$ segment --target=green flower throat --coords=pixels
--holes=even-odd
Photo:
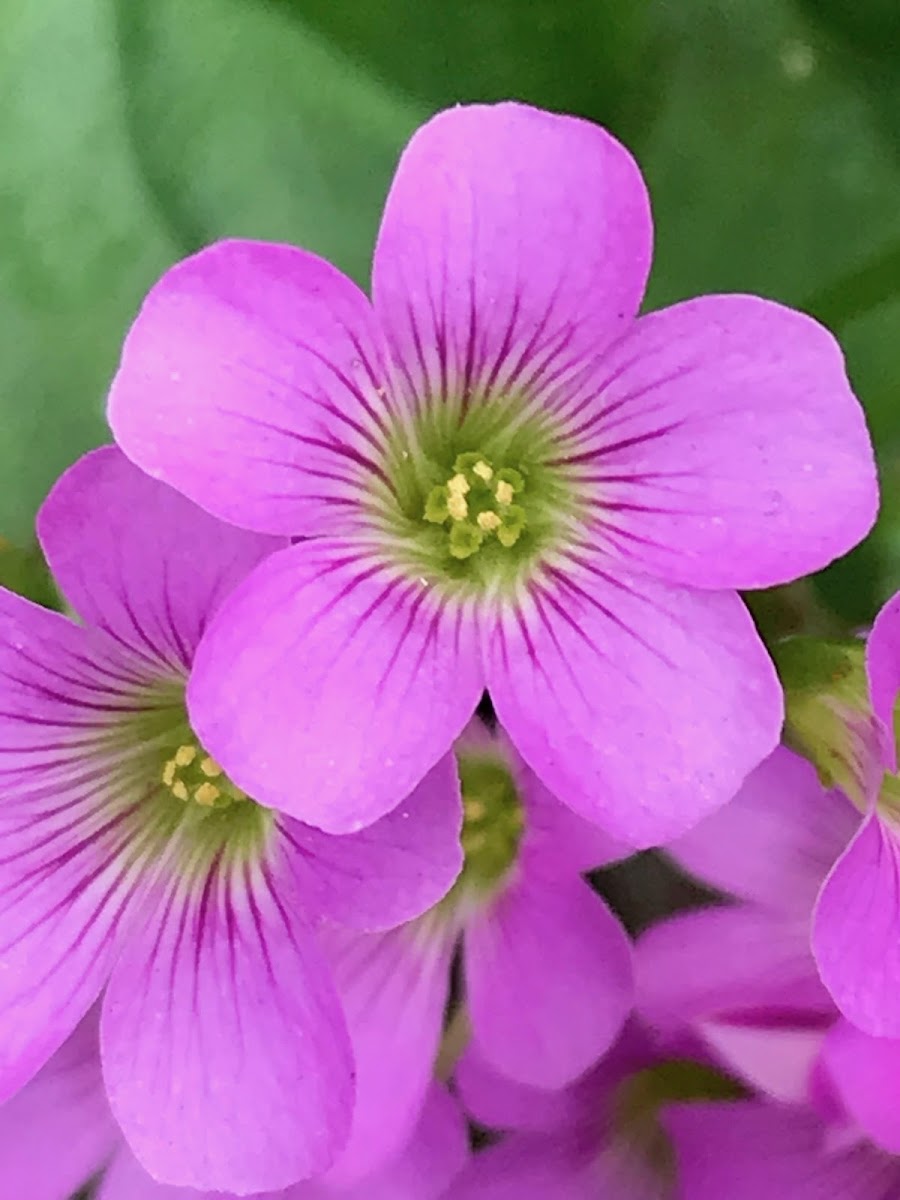
[[[496,471],[488,460],[474,451],[458,455],[453,467],[453,473],[447,483],[433,487],[427,497],[424,508],[424,521],[445,527],[448,534],[449,553],[454,558],[464,560],[477,553],[485,541],[495,537],[501,546],[510,550],[519,540],[527,524],[526,510],[515,500],[525,489],[523,474],[512,468],[502,468]]]

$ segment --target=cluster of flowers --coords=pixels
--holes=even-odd
[[[610,135],[587,123],[510,104],[441,113],[414,136],[397,169],[375,252],[372,301],[323,260],[290,246],[223,242],[174,267],[152,291],[128,336],[109,400],[114,445],[85,456],[58,481],[38,516],[38,535],[71,617],[0,592],[0,1143],[3,1195],[58,1200],[102,1171],[101,1200],[166,1200],[253,1195],[271,1200],[664,1197],[884,1197],[900,1186],[900,1110],[891,1073],[900,1038],[900,853],[892,714],[900,682],[900,604],[885,609],[868,642],[873,714],[860,723],[857,802],[821,787],[811,765],[779,745],[784,704],[776,672],[735,589],[771,586],[819,568],[861,540],[873,522],[878,496],[868,434],[833,338],[810,318],[753,296],[713,296],[638,317],[651,257],[650,203],[636,163]],[[663,922],[632,943],[583,873],[657,844],[733,902]],[[480,1129],[474,1154],[464,1114]]]

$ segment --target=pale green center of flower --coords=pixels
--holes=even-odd
[[[274,814],[248,797],[229,777],[198,740],[190,726],[185,711],[183,682],[174,681],[149,687],[139,696],[140,708],[111,731],[107,749],[112,777],[110,803],[124,810],[130,831],[129,852],[135,859],[166,859],[178,873],[192,876],[216,861],[253,861],[263,853],[274,826]]]
[[[234,803],[248,801],[247,795],[233,784],[216,761],[204,751],[198,742],[193,738],[179,746],[172,757],[167,759],[162,769],[162,783],[177,800],[184,802],[193,802],[205,808],[224,808]]]
[[[477,452],[467,452],[456,457],[452,474],[446,483],[433,487],[426,498],[423,515],[426,522],[444,527],[447,531],[449,553],[454,559],[463,560],[477,553],[485,542],[494,539],[504,548],[511,549],[519,540],[527,525],[526,511],[517,500],[525,490],[525,479],[519,470],[507,467],[495,468],[487,457]]]
[[[464,822],[461,838],[465,861],[456,887],[484,892],[492,890],[506,875],[516,859],[524,829],[524,812],[515,783],[506,765],[498,757],[460,755],[458,764],[463,798]]]

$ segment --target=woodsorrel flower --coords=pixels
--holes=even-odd
[[[134,1157],[123,1140],[108,1107],[103,1084],[96,1012],[91,1012],[30,1083],[0,1109],[0,1193],[12,1200],[64,1200],[90,1179],[104,1173],[96,1193],[97,1200],[238,1200],[231,1193],[199,1191],[156,1182]],[[255,1194],[250,1200],[439,1200],[468,1158],[467,1130],[458,1107],[444,1089],[432,1084],[410,1139],[385,1167],[350,1188],[333,1184],[326,1178],[302,1182],[283,1189]]]
[[[357,1055],[357,1084],[361,1110],[339,1172],[350,1178],[357,1158],[366,1166],[378,1149],[406,1136],[431,1075],[451,988],[451,969],[458,953],[461,996],[474,1045],[496,1070],[536,1087],[562,1087],[590,1068],[616,1039],[634,1001],[630,942],[617,920],[581,874],[618,856],[623,850],[553,797],[500,734],[494,736],[475,720],[456,745],[465,814],[462,838],[466,863],[453,889],[431,912],[402,928],[378,935],[342,934],[331,939],[331,955]]]
[[[839,1022],[839,1013],[818,975],[810,946],[811,914],[824,879],[857,830],[860,814],[839,790],[824,790],[810,764],[782,745],[752,773],[735,798],[666,849],[697,878],[731,896],[731,902],[671,916],[642,933],[636,944],[637,1011],[663,1046],[714,1059],[755,1088],[783,1101],[806,1101],[811,1071],[830,1030]]]
[[[230,587],[280,542],[222,524],[164,485],[150,480],[111,447],[87,456],[61,478],[39,514],[38,531],[56,579],[84,626],[0,590],[0,1098],[6,1098],[33,1076],[102,993],[103,1069],[112,1110],[136,1155],[156,1178],[173,1184],[248,1192],[285,1186],[328,1167],[347,1139],[354,1099],[352,1053],[339,1001],[313,927],[325,917],[363,930],[391,927],[427,909],[449,889],[461,866],[459,785],[452,756],[444,757],[405,804],[360,834],[337,839],[259,805],[227,777],[191,728],[183,694],[205,626]]]
[[[834,338],[811,318],[762,299],[740,295],[704,297],[638,318],[651,258],[652,222],[644,181],[628,152],[598,126],[514,104],[453,108],[418,130],[401,158],[385,210],[374,258],[372,301],[335,268],[301,249],[250,242],[223,242],[174,267],[151,292],[126,341],[108,412],[118,442],[136,463],[234,524],[303,539],[256,570],[222,609],[198,658],[190,696],[194,727],[239,785],[270,805],[335,832],[355,829],[385,813],[448,750],[486,688],[521,756],[564,801],[633,846],[667,840],[728,798],[778,740],[782,714],[778,680],[735,589],[763,587],[815,570],[856,544],[873,522],[877,490],[869,440]]]
[[[593,1070],[561,1092],[535,1089],[499,1076],[472,1050],[461,1061],[455,1083],[462,1102],[479,1124],[508,1132],[502,1140],[476,1156],[453,1186],[453,1200],[633,1200],[680,1200],[681,1194],[676,1185],[672,1147],[660,1121],[660,1113],[668,1103],[734,1095],[739,1090],[712,1067],[685,1059],[665,1060],[657,1053],[639,1026],[628,1025],[614,1048]]]

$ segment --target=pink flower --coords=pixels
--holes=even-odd
[[[96,1013],[91,1013],[28,1085],[0,1109],[0,1193],[16,1200],[63,1200],[91,1178],[104,1172],[97,1194],[98,1200],[237,1200],[230,1193],[199,1191],[160,1183],[147,1174],[124,1143],[107,1106],[101,1070]],[[359,1186],[344,1188],[325,1179],[299,1183],[285,1189],[256,1194],[249,1200],[439,1200],[468,1158],[467,1130],[459,1110],[447,1093],[435,1085],[427,1096],[411,1138],[381,1171],[366,1177]]]
[[[666,849],[698,879],[734,897],[736,902],[675,915],[653,926],[638,939],[636,950],[637,1005],[640,1015],[657,1036],[661,1048],[709,1058],[745,1080],[748,1085],[784,1101],[806,1100],[812,1071],[828,1032],[838,1019],[837,1008],[819,978],[810,947],[811,915],[824,878],[855,834],[860,814],[839,790],[824,791],[811,764],[781,746],[750,775],[737,797]]]
[[[638,318],[651,258],[651,211],[641,174],[627,151],[599,127],[515,104],[453,108],[419,129],[403,154],[385,209],[374,258],[372,301],[333,267],[301,249],[247,242],[221,243],[174,267],[152,291],[128,337],[108,410],[117,440],[136,463],[236,525],[302,539],[263,563],[222,607],[198,656],[188,699],[196,730],[237,784],[266,804],[333,832],[355,830],[389,810],[445,754],[468,721],[485,687],[520,755],[558,797],[626,843],[645,846],[671,838],[726,800],[778,741],[782,712],[778,680],[735,589],[771,585],[819,568],[857,543],[873,522],[877,490],[869,438],[834,339],[812,319],[755,296],[710,296]]]
[[[450,992],[452,965],[458,960],[457,1001],[464,1005],[474,1047],[495,1071],[534,1087],[563,1087],[587,1071],[617,1038],[633,1001],[631,946],[618,921],[580,873],[617,855],[608,838],[556,800],[500,734],[492,737],[476,720],[456,746],[463,793],[465,866],[452,892],[429,913],[402,928],[379,935],[340,934],[331,940],[332,957],[356,1052],[358,1095],[362,1111],[338,1173],[342,1179],[358,1176],[357,1158],[366,1167],[407,1135],[431,1076]]]
[[[247,1191],[278,1188],[327,1169],[347,1140],[354,1103],[353,1058],[340,1003],[314,929],[325,917],[362,930],[384,929],[405,921],[433,905],[450,887],[461,864],[459,787],[452,756],[441,760],[407,801],[362,833],[337,839],[257,804],[232,782],[197,737],[185,713],[184,692],[206,625],[230,588],[280,543],[223,525],[168,488],[144,476],[111,446],[79,461],[58,483],[38,516],[40,538],[59,584],[84,626],[0,590],[0,1100],[32,1078],[101,996],[103,1071],[112,1110],[137,1158],[157,1179],[177,1185]]]
[[[813,948],[821,975],[841,1011],[854,1024],[874,1036],[900,1037],[900,780],[897,773],[895,710],[900,686],[900,592],[881,609],[866,644],[866,665],[872,710],[877,727],[876,736],[856,738],[857,752],[863,760],[857,771],[868,785],[868,812],[857,833],[826,880],[814,915]]]

